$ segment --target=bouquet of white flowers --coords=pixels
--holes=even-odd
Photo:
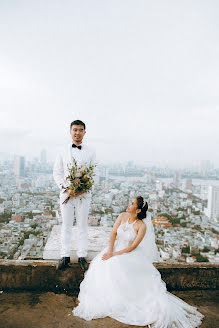
[[[80,192],[89,192],[91,189],[94,183],[94,179],[93,178],[95,175],[94,170],[96,166],[96,164],[83,164],[79,166],[76,161],[77,160],[73,159],[73,164],[69,165],[68,166],[69,174],[66,178],[66,185],[62,185],[62,188],[66,190],[67,189],[69,189],[73,191],[73,193]],[[63,204],[68,202],[69,198],[70,200],[70,195],[64,200]]]

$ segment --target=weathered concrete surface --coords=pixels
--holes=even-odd
[[[106,246],[107,246],[110,235],[112,228],[108,227],[104,227],[88,226],[88,249],[87,260],[91,260]],[[56,260],[60,258],[60,253],[61,243],[60,239],[61,233],[61,225],[54,225],[44,248],[43,259],[48,260]],[[77,226],[72,226],[72,239],[71,243],[70,256],[71,262],[77,259],[77,235],[78,233]]]
[[[76,298],[68,294],[56,294],[52,292],[40,293],[35,292],[13,293],[8,293],[4,292],[0,294],[0,324],[1,328],[83,328],[122,328],[129,327],[135,328],[135,326],[129,326],[116,321],[110,318],[98,319],[87,321],[73,316],[72,311],[76,304]],[[218,302],[218,293],[214,290],[209,291],[205,290],[197,291],[188,291],[174,292],[175,295],[181,298],[193,306],[197,306],[199,311],[205,315],[201,328],[214,328],[219,327]]]
[[[80,283],[83,279],[84,274],[77,263],[71,263],[68,267],[63,270],[56,270],[56,261],[24,260],[25,261],[7,260],[0,260],[0,289],[7,290],[21,291],[28,290],[61,292],[67,290],[76,295],[78,291]],[[206,263],[186,264],[166,264],[158,263],[154,265],[160,272],[163,280],[166,282],[168,290],[219,289],[219,265]]]

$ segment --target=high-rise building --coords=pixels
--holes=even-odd
[[[208,205],[206,213],[209,218],[214,220],[219,219],[219,187],[217,186],[209,186],[208,195]]]
[[[46,151],[44,148],[41,152],[40,157],[40,162],[44,164],[46,163]]]
[[[205,175],[210,171],[213,169],[213,165],[210,160],[202,160],[201,163],[201,173]]]
[[[181,175],[180,171],[175,171],[174,174],[173,181],[173,185],[177,188],[179,188],[181,183]]]
[[[158,191],[162,191],[162,185],[161,181],[157,180],[156,181],[156,190]]]
[[[134,165],[133,161],[128,161],[127,166],[131,167],[135,166]]]
[[[185,188],[187,190],[191,190],[192,192],[192,179],[186,179]]]
[[[18,156],[18,154],[15,158],[14,169],[15,175],[18,177],[24,177],[25,175],[25,157],[23,156]]]

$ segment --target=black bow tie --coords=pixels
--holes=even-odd
[[[78,146],[73,143],[72,146],[74,148],[78,148],[80,151],[82,147],[81,145]]]

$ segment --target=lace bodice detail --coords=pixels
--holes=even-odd
[[[131,245],[131,244],[136,237],[136,233],[135,230],[133,226],[136,221],[136,219],[133,223],[129,223],[129,218],[127,221],[121,224],[120,225],[117,230],[117,237],[114,246],[114,251],[117,251],[125,248]]]

